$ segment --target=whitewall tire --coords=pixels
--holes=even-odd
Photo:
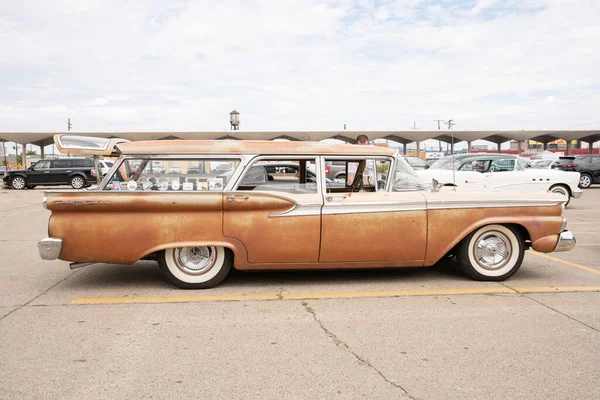
[[[199,247],[190,247],[166,249],[160,253],[158,258],[159,266],[164,275],[173,283],[178,286],[185,289],[202,289],[214,287],[222,281],[231,270],[233,263],[233,255],[231,251],[223,247],[207,246],[201,246]]]
[[[524,244],[518,232],[512,228],[502,225],[488,225],[478,229],[465,238],[459,245],[457,251],[458,262],[464,271],[471,279],[482,281],[502,281],[514,275],[521,266],[524,255]]]
[[[566,199],[565,207],[569,205],[570,199],[570,192],[568,188],[566,186],[562,185],[553,185],[549,190],[549,192],[563,195]]]

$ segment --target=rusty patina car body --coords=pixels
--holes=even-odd
[[[524,251],[530,247],[539,252],[567,251],[575,245],[575,237],[565,229],[566,221],[562,215],[565,199],[559,195],[544,193],[521,194],[491,191],[465,191],[426,187],[395,150],[389,148],[304,142],[214,141],[170,141],[126,142],[113,140],[100,149],[68,147],[58,137],[55,142],[72,153],[121,156],[96,190],[46,192],[45,205],[52,213],[49,223],[49,237],[39,243],[41,258],[71,261],[74,268],[85,263],[132,264],[143,258],[156,258],[169,280],[183,288],[206,288],[218,284],[232,267],[242,270],[374,268],[431,266],[444,257],[454,255],[460,265],[471,278],[482,280],[503,280],[514,274],[521,264]],[[264,183],[248,185],[247,173],[260,162],[297,162],[300,172],[288,177],[285,173],[269,174]],[[358,170],[347,174],[354,179],[336,186],[325,180],[325,164],[334,160],[345,162],[349,171],[353,163]],[[368,160],[372,159],[377,171],[365,179]],[[182,173],[175,175],[167,173],[169,164],[177,164]],[[154,173],[151,165],[161,163],[161,172]],[[228,163],[233,168],[210,167],[219,163]],[[307,168],[312,170],[312,182],[307,181]]]

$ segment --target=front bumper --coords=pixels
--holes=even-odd
[[[45,260],[53,260],[58,259],[62,248],[62,239],[56,238],[45,238],[38,242],[38,247],[39,253],[41,258]]]
[[[554,252],[559,252],[570,251],[575,247],[576,243],[576,239],[573,233],[567,230],[565,230],[559,234],[559,239],[555,247]]]

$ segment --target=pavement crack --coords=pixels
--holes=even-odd
[[[571,316],[540,301],[536,299],[524,294],[522,296],[539,304],[546,308],[555,312],[582,325],[597,332],[600,332],[600,330],[590,325]]]
[[[283,290],[284,292],[284,287],[282,287],[284,286],[280,287],[278,292],[276,296],[277,296],[277,300],[282,300],[284,299],[282,295]]]
[[[24,303],[18,306],[10,311],[6,314],[0,317],[0,322],[2,321],[10,315],[18,311],[27,306],[39,298],[46,294],[51,290],[58,285],[62,283],[84,268],[79,269],[74,271],[70,274],[64,278],[54,284],[36,296]]]
[[[313,308],[310,307],[306,301],[302,301],[302,304],[305,309],[313,318],[320,328],[326,335],[329,338],[334,342],[337,347],[353,355],[357,361],[370,368],[374,371],[387,383],[402,391],[403,395],[411,399],[415,399],[415,397],[411,396],[406,389],[392,380],[385,376],[383,372],[378,369],[365,358],[357,353],[347,344],[335,334],[325,327],[322,321],[317,316]]]
[[[517,293],[520,293],[520,296],[526,298],[539,304],[546,308],[555,312],[576,322],[587,327],[588,328],[594,330],[592,331],[600,332],[600,330],[563,312],[548,305],[537,299],[533,298],[526,294],[518,292],[517,290],[501,282],[497,282],[501,285],[511,290],[513,290]]]

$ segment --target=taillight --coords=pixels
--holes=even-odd
[[[573,164],[568,164],[563,167],[565,168],[571,168],[571,169],[575,167]]]
[[[330,166],[326,166],[325,169],[326,175],[329,175],[330,171]]]
[[[94,169],[93,168],[90,172],[91,176],[94,176],[95,178],[96,174],[96,170]]]

